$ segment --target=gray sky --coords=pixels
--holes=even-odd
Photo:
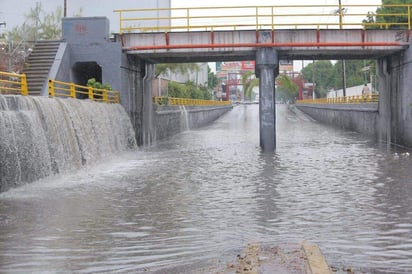
[[[109,18],[111,26],[109,30],[118,32],[118,14],[112,11],[116,9],[144,8],[149,2],[151,6],[156,5],[160,5],[165,2],[171,1],[172,7],[188,7],[211,6],[222,6],[222,2],[226,6],[244,6],[257,5],[261,6],[268,5],[308,5],[308,0],[289,0],[286,4],[284,0],[261,0],[253,2],[249,0],[211,0],[205,1],[183,0],[116,0],[67,0],[67,14],[69,17],[79,13],[82,9],[82,16],[105,16]],[[17,25],[24,23],[25,15],[29,12],[30,8],[36,7],[36,2],[40,2],[44,10],[48,13],[55,11],[58,6],[63,6],[64,0],[0,0],[0,22],[7,22],[7,31]],[[354,5],[355,4],[369,5],[380,4],[382,0],[341,0],[342,4]],[[339,0],[318,0],[310,2],[313,5],[337,5]],[[1,25],[0,32],[6,30]],[[323,9],[330,9],[330,7],[326,7]]]

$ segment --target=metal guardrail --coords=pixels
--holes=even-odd
[[[25,74],[10,73],[6,72],[1,72],[0,70],[0,94],[15,94],[28,95],[28,90],[26,76]]]
[[[373,94],[369,95],[365,95],[349,96],[343,97],[329,98],[307,99],[301,100],[297,100],[296,103],[299,104],[352,104],[371,103],[375,103],[379,101],[379,95],[377,94]]]
[[[202,106],[218,106],[231,105],[231,101],[221,101],[207,100],[197,99],[181,98],[158,96],[159,97],[154,97],[152,98],[153,102],[154,103],[158,105],[183,105]]]
[[[119,103],[120,101],[119,96],[119,92],[111,90],[94,88],[92,87],[79,85],[72,83],[63,82],[49,79],[48,86],[49,96],[54,97],[58,96],[59,97],[67,97],[76,98],[80,97],[87,98],[91,100],[104,102],[109,103]]]
[[[411,30],[412,24],[411,20],[412,4],[380,5],[343,5],[287,5],[265,6],[240,6],[177,8],[144,9],[133,9],[115,10],[119,15],[119,33],[150,32],[195,31],[240,30],[246,29],[265,30],[309,28],[314,29],[328,28],[332,29],[355,28],[364,29],[368,27],[375,27],[385,29],[393,27]],[[378,8],[386,8],[394,10],[380,14],[375,13]],[[398,18],[408,18],[406,22],[399,22]],[[367,18],[375,18],[370,22],[362,22]]]

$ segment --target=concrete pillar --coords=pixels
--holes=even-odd
[[[272,48],[262,48],[257,50],[256,61],[256,74],[260,79],[259,88],[260,96],[259,107],[260,105],[259,113],[260,121],[259,119],[260,131],[260,146],[264,152],[271,152],[275,150],[276,146],[276,116],[275,93],[275,79],[278,73],[278,58],[277,51]]]
[[[120,101],[122,105],[125,109],[129,115],[131,120],[132,125],[135,131],[135,135],[138,146],[143,146],[143,123],[142,119],[143,115],[143,78],[145,74],[145,61],[135,56],[131,55],[124,54],[122,55],[121,78],[121,86]]]
[[[389,148],[391,141],[391,105],[391,86],[390,82],[391,78],[389,73],[390,69],[389,58],[385,57],[377,60],[377,73],[378,77],[379,97],[379,111],[378,134],[378,138],[380,142],[386,143]]]
[[[143,81],[143,145],[150,145],[154,143],[156,139],[154,126],[153,107],[152,99],[153,81],[155,74],[155,65],[150,63],[146,63],[145,74]]]

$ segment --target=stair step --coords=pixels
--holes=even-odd
[[[29,93],[31,95],[39,95],[44,87],[46,81],[51,67],[53,63],[59,47],[61,41],[51,40],[53,41],[38,41],[35,45],[31,53],[28,58],[28,66],[24,72],[26,74]]]

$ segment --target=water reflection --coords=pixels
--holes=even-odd
[[[106,272],[127,273],[133,272],[196,273],[196,266],[234,255],[249,242],[257,240],[272,246],[282,242],[298,242],[304,239],[318,243],[331,264],[337,267],[351,267],[368,272],[408,273],[412,271],[412,208],[409,169],[412,165],[412,157],[402,156],[394,157],[394,152],[383,150],[370,141],[355,133],[320,125],[300,113],[289,110],[283,105],[277,107],[277,153],[261,153],[258,145],[258,106],[239,106],[208,127],[189,131],[135,153],[126,154],[77,173],[43,180],[0,194],[0,272],[61,272],[94,273]]]

